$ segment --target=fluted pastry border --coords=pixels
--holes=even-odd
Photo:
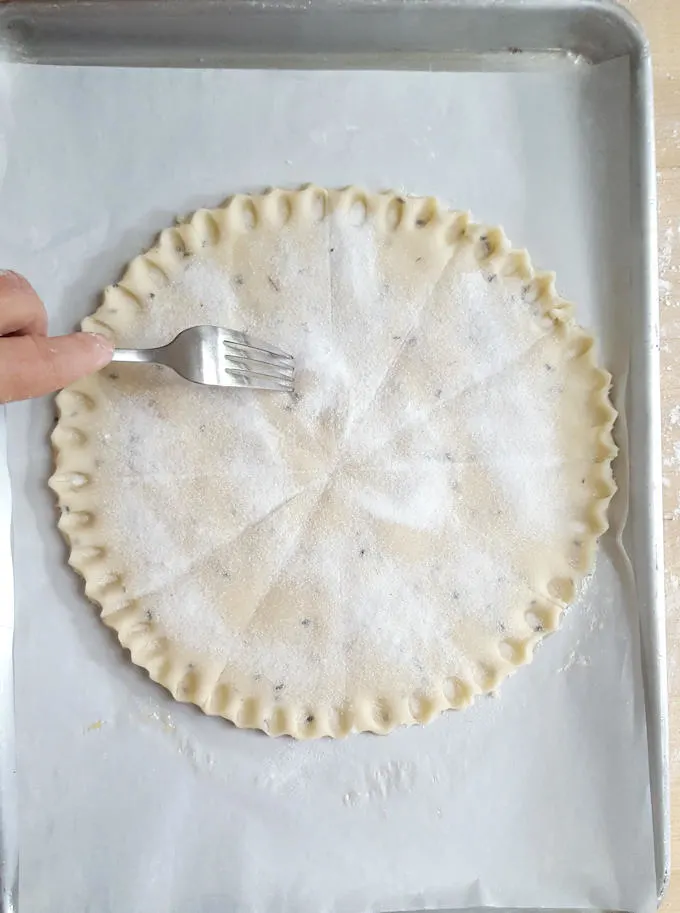
[[[475,678],[446,677],[433,692],[402,697],[372,694],[341,707],[312,707],[265,699],[234,689],[227,667],[216,678],[214,670],[189,661],[181,645],[171,642],[161,629],[125,591],[125,568],[117,565],[108,550],[105,534],[99,527],[96,498],[89,489],[97,470],[89,443],[91,416],[99,407],[96,382],[85,377],[57,395],[58,420],[52,435],[55,470],[48,483],[57,496],[60,513],[58,526],[70,548],[69,564],[83,577],[87,597],[100,608],[103,621],[114,630],[136,664],[144,668],[178,700],[193,702],[209,714],[220,715],[241,727],[261,729],[272,735],[287,734],[297,738],[340,737],[354,731],[388,732],[398,725],[427,722],[445,709],[467,707],[477,694],[495,690],[503,678],[531,659],[541,637],[557,628],[564,608],[573,599],[578,581],[593,568],[598,537],[607,529],[607,507],[616,489],[611,464],[617,451],[611,434],[616,415],[609,399],[611,376],[596,364],[593,339],[574,322],[571,305],[557,295],[553,273],[535,271],[525,250],[513,250],[501,228],[474,224],[466,213],[442,209],[434,198],[401,197],[393,193],[372,194],[354,186],[336,192],[309,185],[297,191],[273,190],[261,195],[236,195],[218,209],[197,211],[187,220],[161,232],[155,245],[130,263],[120,281],[105,290],[100,308],[81,323],[84,330],[103,333],[115,341],[119,327],[145,309],[159,284],[170,281],[187,257],[210,245],[229,245],[235,239],[264,225],[270,228],[297,221],[302,226],[327,219],[333,212],[352,211],[360,219],[372,221],[379,232],[425,232],[431,245],[472,245],[479,268],[501,282],[507,277],[520,277],[525,298],[552,322],[554,332],[587,379],[592,415],[597,417],[593,459],[586,481],[592,496],[585,516],[578,557],[564,555],[562,572],[551,581],[544,596],[525,608],[526,637],[498,641],[497,661],[481,665]]]

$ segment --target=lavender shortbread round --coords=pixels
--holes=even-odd
[[[462,708],[529,660],[542,635],[555,630],[583,575],[591,570],[614,486],[610,375],[595,362],[593,340],[574,320],[571,306],[556,294],[553,275],[535,271],[526,252],[512,249],[501,229],[474,225],[465,213],[443,210],[433,199],[311,187],[232,198],[222,209],[204,210],[162,233],[154,247],[134,260],[83,326],[127,347],[161,346],[190,324],[215,324],[260,335],[296,356],[296,394],[225,390],[190,385],[163,367],[115,364],[58,394],[59,421],[52,435],[57,469],[49,482],[57,494],[72,566],[84,577],[86,592],[136,662],[176,697],[244,726],[302,738],[391,731],[396,725],[428,721],[446,708]]]

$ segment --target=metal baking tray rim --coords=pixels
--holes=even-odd
[[[0,53],[4,59],[50,64],[111,65],[112,61],[95,42],[95,52],[74,52],[71,41],[96,37],[119,42],[119,65],[168,65],[155,51],[160,47],[179,54],[186,39],[186,24],[217,19],[224,29],[216,31],[220,42],[229,37],[229,25],[243,15],[267,21],[276,38],[279,25],[286,24],[285,35],[313,16],[361,16],[361,33],[382,44],[373,50],[384,56],[379,66],[398,66],[400,56],[419,49],[435,54],[438,50],[424,47],[417,25],[430,15],[458,17],[471,28],[465,36],[468,46],[453,49],[475,55],[510,53],[508,67],[519,52],[576,54],[594,63],[628,55],[630,59],[632,88],[632,166],[635,182],[632,218],[638,223],[643,241],[634,253],[634,274],[640,278],[636,291],[645,310],[645,370],[649,383],[645,398],[647,421],[642,449],[650,470],[646,496],[637,500],[633,509],[642,515],[650,533],[645,553],[649,576],[646,582],[647,599],[640,612],[649,624],[642,631],[642,641],[654,828],[658,902],[663,898],[670,876],[670,808],[662,522],[661,439],[656,204],[651,57],[644,30],[630,12],[611,0],[395,0],[220,0],[127,0],[11,0],[0,7]],[[4,568],[0,614],[0,631],[8,636],[10,645],[0,669],[0,697],[7,712],[3,728],[12,718],[11,634],[13,626],[13,596],[8,528],[0,530],[0,566]],[[11,807],[3,805],[1,908],[15,911],[15,870],[11,849],[15,828]],[[558,30],[573,15],[594,31],[589,37],[575,31],[533,48],[527,26],[539,13]],[[11,784],[14,774],[12,733],[4,731],[0,756],[0,780]],[[266,43],[259,57],[257,45],[244,50],[253,67],[261,65],[263,54],[271,65],[285,65],[273,42]],[[372,16],[387,24],[393,14],[410,28],[383,35],[372,35],[365,22]],[[324,68],[335,65],[343,52],[330,35],[329,46],[320,50],[312,65]],[[500,16],[509,30],[493,45],[485,33],[484,21]],[[0,502],[9,516],[9,478],[0,464]],[[191,52],[180,58],[179,65],[198,66],[214,65],[212,60]],[[227,48],[217,66],[234,65],[234,48]],[[0,413],[0,460],[4,460],[4,408]],[[456,34],[445,33],[442,38],[455,44]],[[134,21],[135,42],[131,42],[130,20]],[[124,54],[126,37],[133,52]],[[162,16],[165,31],[157,29]],[[524,42],[513,39],[524,34]]]

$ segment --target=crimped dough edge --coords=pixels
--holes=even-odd
[[[609,399],[611,375],[596,364],[593,338],[573,321],[572,306],[556,293],[554,273],[535,271],[526,250],[513,250],[502,229],[474,224],[467,213],[443,210],[434,198],[405,197],[389,192],[372,194],[356,186],[334,191],[311,185],[293,191],[274,189],[260,195],[235,195],[218,209],[197,211],[185,221],[161,232],[154,247],[130,262],[121,280],[104,291],[101,306],[81,323],[83,330],[101,333],[116,341],[116,322],[142,308],[153,287],[168,280],[184,258],[206,246],[224,244],[263,223],[270,228],[298,220],[301,225],[323,220],[335,211],[352,211],[360,219],[374,220],[386,232],[430,232],[433,244],[473,244],[479,269],[502,277],[520,277],[526,300],[536,304],[589,379],[590,408],[597,417],[595,456],[585,480],[592,494],[577,560],[564,554],[561,573],[548,583],[547,592],[525,608],[526,637],[497,641],[497,660],[478,664],[477,674],[467,680],[459,676],[444,678],[434,690],[405,697],[365,694],[362,699],[337,707],[269,701],[235,690],[227,667],[221,671],[190,661],[182,646],[169,641],[158,622],[148,618],[139,604],[125,593],[125,569],[116,565],[99,530],[96,501],[87,489],[96,471],[88,442],[88,415],[98,408],[96,384],[91,377],[77,381],[56,396],[58,420],[51,436],[56,470],[49,480],[60,510],[58,526],[70,549],[69,563],[83,579],[86,596],[99,607],[103,622],[113,629],[133,660],[179,701],[192,702],[208,714],[222,716],[242,728],[258,728],[271,735],[289,735],[299,739],[345,736],[362,730],[385,735],[399,725],[429,722],[444,710],[468,707],[477,695],[495,691],[504,678],[532,659],[536,644],[559,626],[562,613],[575,596],[577,584],[594,566],[597,541],[608,527],[607,508],[616,488],[611,465],[617,451],[611,432],[617,415]]]

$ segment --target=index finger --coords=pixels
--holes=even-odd
[[[111,343],[103,337],[95,334],[81,332],[59,337],[20,336],[0,338],[0,403],[37,397],[64,387],[81,377],[94,372],[105,366],[111,360],[113,349]]]

